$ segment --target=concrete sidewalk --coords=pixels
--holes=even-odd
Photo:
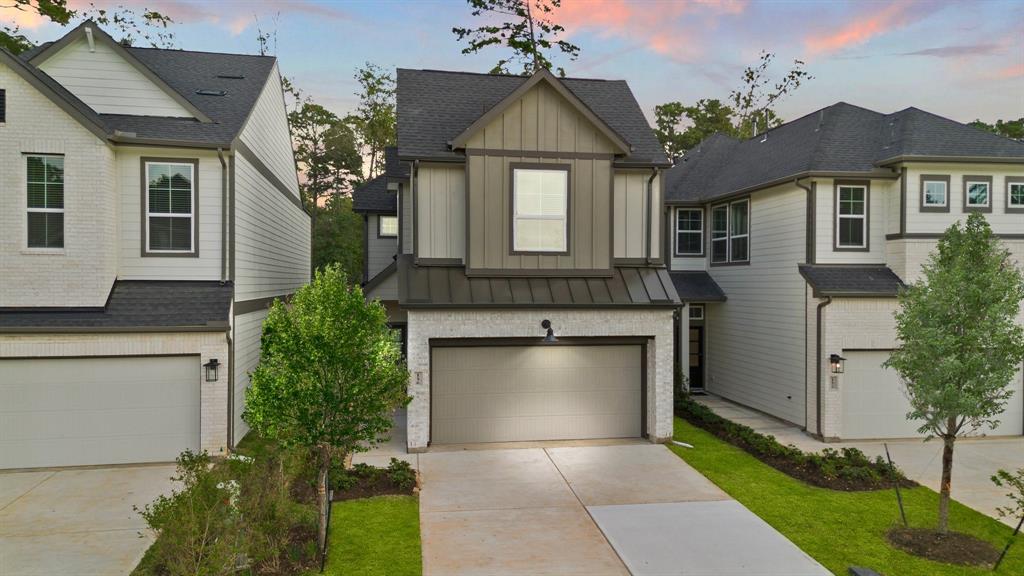
[[[957,441],[954,454],[952,497],[962,503],[1009,525],[1017,525],[1013,519],[999,519],[995,508],[1008,505],[1004,490],[997,487],[989,479],[999,469],[1016,469],[1024,464],[1024,437],[964,438]],[[822,442],[813,438],[794,425],[713,395],[693,396],[696,401],[707,406],[722,417],[750,427],[761,433],[773,435],[783,444],[792,444],[805,451],[819,451],[826,448],[856,447],[870,457],[885,456],[883,441]],[[925,442],[920,439],[887,440],[894,463],[910,478],[937,491],[941,475],[941,460],[942,444],[935,440]]]

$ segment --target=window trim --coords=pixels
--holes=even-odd
[[[397,214],[389,214],[379,213],[377,216],[377,223],[376,227],[378,239],[386,239],[397,238],[400,230],[400,226]],[[387,217],[394,218],[396,222],[396,232],[393,234],[387,234],[383,233],[381,224],[382,218]]]
[[[950,204],[951,179],[949,175],[940,175],[922,174],[920,177],[920,187],[919,212],[924,213],[946,213],[950,212]],[[945,184],[945,202],[942,204],[928,204],[926,201],[926,182],[941,182]]]
[[[199,230],[199,158],[191,158],[140,157],[141,221],[140,235],[141,239],[141,257],[178,257],[199,258]],[[149,223],[148,202],[148,164],[192,165],[192,206],[191,217],[193,221],[191,251],[154,250],[149,250]]]
[[[1011,199],[1010,194],[1012,185],[1016,184],[1024,187],[1024,177],[1005,176],[1005,188],[1006,204],[1005,209],[1006,213],[1024,213],[1024,204],[1016,205],[1012,205],[1010,202]]]
[[[714,261],[713,256],[713,227],[708,225],[708,248],[707,253],[710,266],[726,266],[749,265],[752,257],[752,225],[751,216],[752,204],[750,195],[712,205],[709,210],[709,221],[713,223],[713,213],[716,208],[726,207],[726,261]],[[736,237],[747,237],[747,258],[743,260],[732,260],[732,205],[746,202],[747,222],[747,233]]]
[[[834,180],[833,207],[833,252],[870,252],[870,237],[871,189],[869,180]],[[839,200],[840,191],[841,187],[862,187],[865,191],[865,212],[863,216],[864,240],[863,246],[844,246],[839,244],[839,223],[840,219]]]
[[[964,175],[962,181],[962,196],[963,212],[966,213],[974,212],[991,213],[993,204],[993,180],[992,176],[970,175]],[[986,184],[988,189],[987,199],[987,203],[983,205],[976,205],[968,204],[968,189],[971,184]]]
[[[571,248],[572,177],[571,164],[538,163],[534,162],[509,162],[509,169],[509,251],[510,255],[566,256],[570,254]],[[516,170],[531,170],[564,171],[566,175],[566,185],[564,227],[564,250],[559,251],[539,250],[520,250],[516,248],[516,201],[515,178]]]
[[[705,306],[702,304],[691,304],[687,306],[689,309],[688,316],[688,320],[695,321],[701,321],[705,320]],[[699,316],[694,317],[693,312],[699,310]]]
[[[674,217],[673,226],[673,256],[683,258],[702,258],[706,256],[705,243],[705,210],[701,207],[676,207],[673,213]],[[700,228],[698,232],[700,239],[699,245],[700,249],[698,253],[682,252],[679,249],[679,214],[684,211],[697,212],[700,216]],[[690,234],[696,233],[693,231],[684,231]]]
[[[21,155],[23,160],[22,165],[24,169],[22,173],[24,176],[22,190],[24,202],[24,220],[25,228],[22,237],[24,250],[29,253],[36,254],[65,254],[67,242],[66,235],[62,240],[62,247],[29,246],[28,213],[58,213],[65,214],[63,225],[66,231],[66,201],[67,197],[66,162],[65,163],[65,177],[63,182],[65,207],[59,209],[55,208],[33,208],[28,205],[28,191],[27,162],[29,157],[58,157],[66,160],[66,155],[59,153],[46,153],[26,152]]]

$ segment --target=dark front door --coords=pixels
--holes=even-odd
[[[690,388],[703,390],[704,386],[704,371],[703,367],[704,361],[704,327],[689,327],[689,361],[688,359]]]

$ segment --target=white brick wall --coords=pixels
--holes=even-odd
[[[541,320],[550,319],[558,337],[629,336],[648,336],[647,433],[652,441],[664,441],[672,436],[673,401],[672,382],[673,355],[672,310],[581,310],[551,309],[547,310],[485,311],[457,310],[408,310],[408,365],[410,373],[409,393],[414,398],[408,408],[407,434],[409,451],[420,451],[426,448],[430,430],[430,338],[542,337]]]
[[[201,448],[214,456],[225,454],[227,449],[227,402],[230,370],[227,338],[223,332],[197,332],[192,333],[70,334],[0,334],[0,357],[142,356],[149,355],[200,354],[199,364],[204,364],[212,358],[217,358],[221,364],[217,382],[206,383],[203,370],[197,370],[197,378],[200,385],[201,411]]]

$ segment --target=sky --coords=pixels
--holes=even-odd
[[[726,98],[731,90],[740,87],[743,68],[756,63],[762,49],[777,54],[771,73],[780,78],[795,58],[803,61],[813,78],[776,107],[782,119],[791,120],[841,100],[885,113],[913,106],[963,122],[1024,117],[1024,0],[757,1],[753,0],[564,0],[553,18],[567,29],[563,37],[582,48],[577,61],[554,59],[570,76],[627,80],[649,120],[655,105],[672,100],[690,104],[701,98]],[[100,8],[121,5],[152,8],[172,17],[180,49],[240,53],[257,53],[257,28],[277,32],[270,49],[278,56],[282,73],[316,101],[343,116],[356,106],[354,69],[368,61],[382,66],[487,72],[507,52],[495,47],[476,55],[463,55],[451,27],[481,25],[463,0],[263,0],[118,0],[114,2],[94,1]],[[60,37],[62,27],[0,7],[0,22],[16,18],[28,38],[42,42]],[[69,0],[73,9],[89,3]]]

